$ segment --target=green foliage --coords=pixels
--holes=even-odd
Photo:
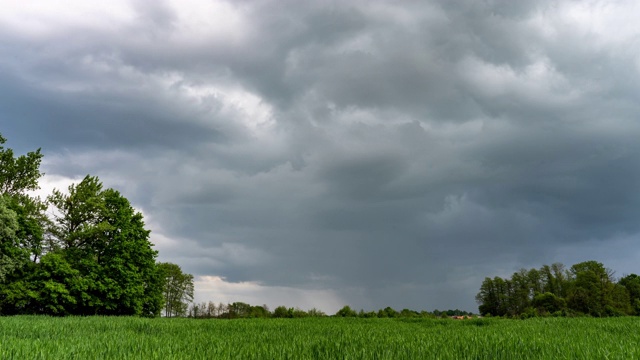
[[[593,316],[605,316],[612,313],[611,309],[607,311],[607,306],[612,307],[612,295],[614,284],[611,272],[604,267],[601,263],[594,261],[587,261],[573,265],[570,270],[572,281],[567,300],[569,306],[575,310]]]
[[[38,198],[31,197],[24,195],[17,195],[12,197],[8,197],[8,206],[16,213],[18,225],[18,229],[15,234],[18,240],[18,246],[28,254],[30,261],[37,262],[47,250],[51,250],[51,244],[45,244],[45,231],[49,228],[51,223],[46,214],[47,204]]]
[[[325,313],[315,308],[305,311],[301,309],[292,307],[279,306],[271,313],[266,305],[262,306],[252,306],[248,304],[240,302],[236,302],[231,304],[221,304],[217,305],[210,301],[208,304],[205,302],[198,304],[193,304],[189,310],[189,317],[202,318],[237,319],[250,318],[288,318],[327,317]],[[404,309],[399,312],[390,307],[387,307],[378,311],[366,311],[362,309],[357,312],[348,306],[345,306],[336,313],[336,317],[382,318],[435,318],[439,316],[446,318],[453,316],[465,316],[470,319],[473,314],[459,309],[442,311],[436,310],[432,313],[423,310],[419,312],[411,309]]]
[[[563,265],[559,263],[555,263],[550,266],[545,264],[540,270],[541,279],[543,286],[543,291],[536,290],[537,293],[548,292],[562,298],[566,297],[568,284],[569,283],[568,276]]]
[[[474,314],[469,312],[457,309],[451,309],[442,311],[437,309],[430,313],[423,311],[420,314],[424,317],[441,317],[462,316],[471,316]]]
[[[394,318],[398,316],[398,312],[392,308],[391,307],[387,307],[383,309],[380,309],[378,312],[378,317],[381,318]]]
[[[574,265],[567,271],[562,264],[545,265],[538,270],[534,269],[528,270],[523,269],[515,273],[508,280],[499,277],[485,278],[476,297],[481,315],[517,317],[530,317],[533,309],[538,315],[567,315],[580,314],[599,317],[627,315],[637,313],[634,307],[635,299],[630,293],[640,294],[640,281],[631,276],[623,279],[617,284],[613,277],[613,272],[597,261],[586,261]]]
[[[6,140],[0,133],[0,312],[7,301],[9,283],[16,280],[22,273],[29,256],[29,250],[34,249],[37,254],[42,238],[42,228],[37,220],[43,217],[44,209],[38,201],[27,196],[24,192],[38,189],[38,180],[42,175],[39,170],[42,155],[39,150],[16,157],[12,150],[4,147]]]
[[[7,315],[28,314],[33,313],[33,304],[38,298],[38,294],[33,283],[22,279],[18,279],[7,283],[0,288],[0,298],[2,301],[2,306],[0,309],[3,315]]]
[[[249,318],[251,315],[251,305],[241,302],[234,302],[228,306],[228,318],[232,319],[237,318]]]
[[[19,229],[16,213],[7,207],[7,197],[0,195],[0,284],[4,283],[8,274],[9,274],[18,266],[20,249],[18,243],[16,234]]]
[[[292,318],[304,318],[309,316],[308,313],[301,309],[296,307],[297,308],[290,308],[289,310],[292,315]]]
[[[0,133],[0,195],[6,195],[13,196],[24,193],[25,191],[38,189],[38,180],[43,174],[39,171],[42,155],[39,149],[34,152],[30,152],[25,155],[15,157],[12,149],[5,149],[2,145],[7,141]]]
[[[629,295],[630,304],[632,313],[636,315],[640,315],[640,276],[634,274],[630,274],[620,279],[619,282],[620,285],[625,287]]]
[[[157,265],[162,281],[162,289],[164,313],[165,317],[186,316],[189,303],[193,301],[194,293],[193,275],[189,274],[183,273],[181,268],[177,264],[169,263],[160,263]],[[238,313],[243,313],[248,310],[244,307],[242,303],[236,303],[235,307],[229,309],[229,316],[237,316]]]
[[[251,318],[267,318],[271,316],[271,314],[269,311],[268,307],[264,306],[252,306],[250,307],[250,311],[248,317]]]
[[[492,278],[493,279],[486,277],[481,286],[480,291],[476,296],[476,300],[480,305],[479,310],[482,315],[503,316],[507,314],[507,288],[503,279],[499,277]]]
[[[287,308],[283,306],[278,306],[276,308],[271,316],[275,318],[302,318],[312,316],[318,317],[325,316],[322,312],[316,309],[312,309],[308,313],[303,310],[296,308]]]
[[[358,313],[358,317],[363,318],[375,318],[377,317],[377,313],[375,311],[371,311],[365,312],[365,311],[361,309]]]
[[[38,180],[43,175],[39,170],[42,157],[40,150],[16,157],[12,149],[4,148],[5,139],[0,133],[0,313],[4,312],[3,308],[9,301],[7,297],[11,291],[7,287],[15,288],[17,286],[10,286],[10,282],[17,281],[22,274],[31,254],[34,262],[42,253],[43,227],[46,223],[46,217],[44,213],[46,206],[39,199],[28,196],[25,192],[38,189]],[[6,277],[11,273],[11,279]],[[10,298],[16,295],[12,293]]]
[[[78,270],[73,268],[66,260],[62,254],[53,252],[43,256],[31,279],[31,283],[35,284],[34,290],[37,294],[33,312],[51,315],[67,315],[73,312],[77,303],[77,299],[87,288],[87,283],[82,279]]]
[[[353,310],[348,306],[345,306],[339,310],[338,311],[335,315],[339,317],[357,317],[357,312]]]
[[[141,214],[134,210],[128,200],[112,189],[103,190],[102,184],[97,177],[87,176],[80,183],[71,185],[67,194],[55,190],[48,200],[57,210],[52,229],[57,241],[58,252],[62,253],[71,266],[79,272],[77,280],[85,285],[77,287],[76,302],[72,309],[66,309],[69,313],[87,315],[99,314],[108,315],[140,315],[151,316],[158,315],[162,304],[162,284],[155,261],[157,253],[149,241],[149,231],[145,229]]]
[[[10,207],[15,199],[8,195],[0,195],[0,314],[15,314],[26,313],[31,309],[31,305],[38,295],[32,290],[35,286],[24,279],[29,273],[28,269],[34,267],[30,264],[28,250],[22,245],[21,238],[20,218],[16,212]]]
[[[275,318],[287,318],[291,317],[288,310],[285,306],[279,306],[275,308],[272,316]]]
[[[542,294],[536,294],[532,302],[533,307],[537,309],[539,313],[544,314],[552,314],[562,310],[566,308],[566,301],[562,298],[561,298],[550,292],[546,292]]]
[[[309,317],[325,317],[326,315],[324,312],[318,309],[314,308],[311,308],[307,313]]]
[[[289,359],[548,359],[640,359],[640,322],[632,318],[536,318],[520,321],[497,319],[477,319],[461,321],[446,319],[356,319],[352,318],[250,319],[235,321],[198,321],[191,319],[153,319],[122,317],[0,317],[0,358],[7,359]]]
[[[112,189],[104,189],[97,177],[86,176],[80,183],[71,185],[68,194],[55,190],[46,203],[25,193],[38,188],[38,181],[42,174],[39,170],[42,157],[40,150],[16,157],[11,149],[2,147],[6,140],[0,134],[0,314],[92,315],[97,314],[158,316],[163,303],[161,277],[155,262],[157,254],[149,240],[149,231],[145,229],[142,215],[134,210],[128,200]],[[49,204],[53,206],[53,219],[49,219],[46,212]]]

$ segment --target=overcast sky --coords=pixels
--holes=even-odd
[[[0,15],[0,132],[9,140],[6,145],[20,154],[41,147],[44,153],[42,193],[63,188],[91,173],[122,193],[143,213],[161,261],[174,262],[196,277],[196,299],[321,309],[331,314],[346,304],[368,310],[387,306],[425,310],[457,308],[477,312],[474,298],[485,276],[509,276],[519,269],[560,262],[568,266],[584,260],[598,260],[621,275],[640,272],[640,5],[637,1],[513,1],[509,0],[423,1],[167,1],[3,0]]]

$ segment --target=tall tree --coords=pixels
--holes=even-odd
[[[43,226],[46,222],[45,210],[46,206],[37,198],[30,197],[26,191],[38,189],[38,181],[42,174],[39,170],[42,155],[39,150],[16,157],[12,149],[2,146],[7,140],[0,134],[0,314],[23,312],[27,310],[32,302],[34,293],[29,288],[29,284],[23,279],[29,275],[34,265],[29,263],[29,254],[33,261],[37,261],[42,252]]]
[[[544,292],[548,292],[553,294],[558,297],[565,297],[566,295],[568,279],[566,273],[564,265],[560,263],[555,263],[550,266],[545,264],[540,270],[541,275],[544,279]]]
[[[145,229],[142,215],[133,209],[128,200],[112,189],[104,190],[98,178],[88,176],[78,184],[70,185],[68,195],[57,190],[44,202],[28,195],[28,191],[38,189],[38,180],[42,175],[39,169],[42,156],[39,150],[16,157],[11,149],[4,148],[5,138],[0,135],[0,314],[42,313],[55,315],[76,314],[158,315],[162,307],[162,279],[155,262],[157,254],[149,240],[149,231]],[[46,215],[48,203],[56,208],[52,222]]]
[[[56,190],[48,201],[57,209],[52,232],[57,238],[59,248],[74,269],[77,269],[86,286],[77,288],[82,292],[75,295],[78,300],[74,312],[80,314],[128,315],[140,315],[151,316],[158,315],[162,305],[162,281],[155,262],[157,254],[149,240],[149,231],[145,229],[142,215],[134,210],[128,200],[112,189],[103,190],[102,184],[97,177],[87,176],[79,184],[70,186],[68,195]]]
[[[30,152],[25,155],[15,157],[12,149],[5,149],[2,145],[7,141],[0,133],[0,194],[11,195],[11,196],[23,193],[28,190],[34,190],[38,189],[38,181],[42,174],[39,169],[42,157],[42,155],[39,149],[34,152]]]
[[[177,264],[169,263],[159,263],[158,265],[163,281],[164,313],[166,317],[185,316],[187,313],[189,303],[193,301],[194,293],[193,275],[189,274],[183,273],[181,268]]]
[[[539,270],[533,269],[528,271],[523,269],[513,274],[510,279],[492,278],[485,278],[476,297],[480,313],[502,316],[532,315],[536,311],[540,314],[550,314],[567,311],[595,316],[616,316],[640,312],[640,293],[640,281],[636,275],[626,277],[615,283],[612,270],[605,268],[601,263],[594,261],[586,261],[574,265],[567,271],[561,263],[542,266]]]
[[[19,229],[16,213],[7,206],[7,197],[0,195],[0,286],[4,283],[7,276],[10,273],[14,270],[21,258],[25,257],[24,253],[18,246],[17,233]]]
[[[568,304],[571,308],[580,312],[594,316],[607,316],[619,314],[623,314],[629,312],[629,296],[623,286],[618,286],[614,282],[613,271],[604,267],[604,265],[595,261],[586,261],[573,265],[570,269],[570,274],[572,278],[571,286],[568,292]]]
[[[630,304],[635,315],[640,315],[640,276],[634,274],[630,274],[620,279],[618,283],[626,288],[630,298]]]
[[[501,294],[499,294],[494,279],[486,277],[483,282],[480,288],[480,292],[476,296],[476,300],[479,305],[479,310],[480,314],[484,315],[488,315],[497,316],[503,315],[500,310],[501,306],[500,305]]]
[[[532,304],[537,310],[541,314],[552,314],[562,310],[566,308],[566,301],[562,298],[558,297],[554,294],[550,292],[543,293],[539,293],[535,295]]]
[[[509,300],[509,307],[508,314],[513,316],[514,315],[520,314],[526,310],[531,304],[533,289],[535,287],[532,283],[531,279],[531,275],[534,275],[534,281],[537,276],[536,272],[527,271],[526,269],[521,269],[520,271],[513,274],[510,282],[511,286]]]

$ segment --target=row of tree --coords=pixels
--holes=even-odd
[[[16,157],[11,149],[2,147],[6,140],[0,134],[0,315],[27,314],[72,315],[122,315],[159,316],[164,307],[167,317],[179,313],[193,297],[193,277],[182,273],[177,264],[156,264],[157,253],[149,239],[150,232],[145,228],[142,215],[133,208],[127,199],[114,189],[105,189],[97,177],[87,176],[79,183],[71,185],[66,193],[56,190],[44,200],[30,195],[31,191],[38,189],[39,178],[43,175],[39,170],[42,157],[40,150]]]
[[[352,309],[348,306],[344,306],[334,315],[338,317],[350,317],[373,318],[447,318],[453,316],[472,316],[475,314],[457,309],[444,311],[436,310],[432,312],[411,310],[406,308],[399,311],[389,307],[375,311],[367,311],[361,310],[357,312],[356,310]]]
[[[505,316],[512,317],[586,315],[598,317],[628,315],[640,315],[640,276],[633,274],[616,279],[612,270],[605,268],[603,264],[595,261],[586,261],[574,265],[567,269],[561,264],[545,265],[538,269],[522,269],[507,279],[497,277],[485,278],[476,297],[481,315]]]
[[[288,309],[283,306],[277,307],[272,313],[267,305],[255,306],[242,302],[236,302],[229,304],[217,303],[210,301],[209,302],[195,303],[190,306],[188,311],[180,315],[195,318],[209,318],[228,319],[251,318],[267,318],[306,317],[313,313],[317,316],[324,316],[324,313],[314,309],[308,313],[301,310],[292,308]]]
[[[255,306],[241,302],[235,302],[231,304],[217,303],[211,301],[197,304],[192,304],[188,311],[179,315],[197,318],[213,318],[226,319],[249,318],[290,318],[323,317],[327,316],[325,313],[315,308],[306,311],[296,308],[281,306],[276,307],[272,312],[267,305]],[[399,311],[389,307],[375,311],[355,311],[348,306],[344,306],[333,316],[341,317],[382,318],[429,318],[459,316],[471,316],[474,314],[456,309],[444,311],[435,310],[431,312],[406,309]]]

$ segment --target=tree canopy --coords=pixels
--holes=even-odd
[[[521,270],[513,274],[511,278],[505,279],[499,277],[485,278],[476,297],[481,315],[521,317],[541,315],[588,315],[597,317],[627,315],[640,315],[640,278],[634,274],[626,276],[617,281],[614,277],[614,272],[597,261],[586,261],[574,265],[567,269],[561,264],[545,265],[539,269]]]
[[[28,191],[38,189],[38,181],[42,174],[39,169],[42,156],[39,150],[15,158],[12,150],[0,147],[0,314],[101,315],[128,315],[159,316],[164,303],[163,293],[164,281],[162,270],[156,263],[157,253],[149,239],[150,232],[145,227],[142,215],[133,208],[127,199],[114,189],[105,189],[97,177],[87,175],[81,182],[71,185],[66,193],[55,189],[45,201],[28,195]],[[50,206],[53,216],[49,217],[46,211]],[[6,141],[0,134],[0,146]]]
[[[0,133],[0,194],[7,195],[16,195],[21,194],[25,191],[38,189],[38,180],[43,175],[39,170],[42,156],[40,149],[17,157],[15,157],[12,149],[4,148],[3,144],[7,141]]]
[[[189,303],[193,302],[194,292],[193,275],[183,273],[179,265],[171,263],[158,263],[160,275],[164,284],[162,291],[164,302],[164,315],[167,317],[184,316],[187,314]]]

